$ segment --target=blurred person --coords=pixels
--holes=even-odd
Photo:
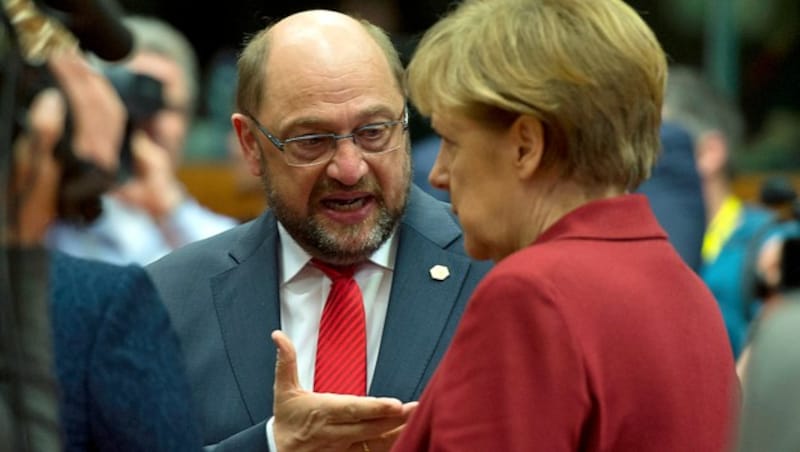
[[[733,192],[734,160],[743,140],[744,126],[741,114],[734,103],[716,90],[694,68],[675,66],[670,68],[665,97],[664,113],[665,119],[679,123],[690,131],[693,140],[697,168],[701,177],[708,224],[703,241],[700,275],[714,295],[722,312],[734,356],[738,357],[747,339],[749,326],[757,311],[758,304],[751,286],[753,266],[761,243],[768,238],[777,219],[770,211],[755,204],[745,202]]]
[[[800,432],[796,422],[800,405],[798,397],[797,384],[800,373],[800,362],[795,353],[800,331],[800,306],[796,293],[792,301],[779,306],[758,330],[749,348],[750,357],[746,365],[746,377],[743,382],[743,404],[737,444],[735,450],[739,452],[792,452],[800,449]]]
[[[428,180],[428,175],[436,159],[441,142],[439,137],[434,134],[431,134],[421,139],[415,141],[412,146],[412,158],[413,178],[414,184],[421,188],[432,196],[442,201],[449,202],[449,194],[445,191],[433,187]]]
[[[453,209],[463,227],[467,253],[478,259],[491,259],[497,263],[475,289],[447,352],[392,451],[454,450],[463,451],[723,451],[729,444],[738,403],[738,384],[722,318],[711,293],[669,242],[643,195],[629,193],[649,176],[658,153],[663,89],[667,72],[665,54],[653,33],[635,11],[620,0],[467,0],[426,32],[407,69],[411,101],[430,119],[443,144],[430,175],[431,184],[450,191]]]
[[[134,172],[121,186],[102,198],[102,216],[90,225],[61,221],[49,233],[48,242],[50,246],[75,256],[94,258],[118,264],[138,263],[146,264],[187,243],[219,233],[236,225],[235,219],[215,213],[199,204],[187,191],[178,178],[177,171],[183,159],[184,147],[198,96],[197,61],[191,45],[179,31],[166,22],[153,17],[129,16],[123,20],[134,36],[134,52],[123,65],[131,73],[148,75],[162,83],[164,105],[153,116],[134,127],[147,133],[151,141],[137,140],[138,147],[133,148]]]
[[[774,234],[761,245],[755,258],[754,268],[755,292],[760,302],[758,315],[753,319],[749,333],[749,338],[756,336],[761,324],[788,300],[797,299],[797,293],[800,286],[800,237],[796,229],[791,228],[787,222],[787,226],[781,226],[783,234]],[[752,348],[749,339],[737,359],[737,372],[742,383],[746,382],[746,374]]]
[[[706,227],[705,208],[700,178],[695,164],[693,143],[690,133],[682,126],[675,123],[663,123],[660,129],[661,150],[650,177],[634,191],[646,195],[654,214],[667,234],[670,241],[684,260],[694,271],[699,272],[702,263],[701,250]]]
[[[230,118],[251,174],[261,180],[270,207],[257,219],[214,237],[178,249],[147,267],[168,308],[182,342],[206,446],[220,450],[253,451],[274,450],[388,450],[448,344],[469,295],[490,264],[472,261],[464,253],[460,227],[446,206],[412,185],[403,66],[386,33],[373,25],[333,11],[315,10],[290,15],[253,36],[241,53],[238,63],[237,112]],[[328,386],[326,366],[332,359],[336,369],[351,364],[344,380]],[[332,343],[329,331],[357,336],[342,343]],[[344,318],[327,313],[344,305],[353,310]],[[269,343],[268,334],[277,329],[272,338],[280,353]]]
[[[204,88],[201,97],[201,115],[193,121],[187,137],[187,149],[191,154],[184,157],[188,160],[195,161],[225,161],[241,154],[230,155],[228,140],[231,135],[235,138],[231,131],[230,122],[230,116],[233,112],[235,96],[236,78],[236,53],[234,49],[228,48],[223,48],[214,53],[206,70]]]
[[[4,242],[20,267],[12,269],[21,303],[32,303],[39,294],[49,303],[49,314],[37,319],[50,323],[52,335],[45,338],[27,337],[28,341],[43,341],[53,348],[59,392],[59,427],[64,436],[61,450],[70,452],[101,450],[134,451],[200,451],[200,435],[191,410],[188,384],[177,337],[171,327],[168,315],[144,269],[136,266],[123,267],[71,257],[58,251],[46,252],[43,246],[47,229],[55,220],[58,213],[57,200],[64,168],[53,152],[57,144],[65,135],[65,115],[69,110],[72,126],[70,149],[80,158],[110,172],[117,171],[118,162],[116,154],[122,141],[126,115],[123,105],[108,80],[90,66],[82,55],[70,52],[51,57],[47,63],[60,89],[47,89],[36,96],[29,110],[28,129],[16,140],[13,150],[14,169],[9,196],[14,207],[13,216],[3,230]],[[148,140],[141,135],[135,139]]]
[[[646,195],[659,222],[666,232],[670,241],[687,264],[695,271],[699,271],[701,261],[701,251],[706,222],[701,185],[694,161],[693,144],[688,133],[683,127],[676,124],[663,124],[660,131],[661,151],[650,178],[637,188],[636,192]],[[432,186],[428,180],[428,175],[434,164],[442,140],[438,136],[432,134],[415,142],[412,147],[412,156],[414,183],[438,199],[449,202],[449,193]]]
[[[771,250],[770,257],[761,261],[765,282],[772,290],[764,309],[761,313],[753,330],[753,339],[744,352],[739,362],[742,369],[743,400],[741,421],[736,450],[740,452],[761,451],[789,452],[800,449],[800,433],[795,422],[800,400],[797,396],[797,382],[800,375],[800,361],[795,352],[800,321],[800,238],[771,239],[764,248]]]

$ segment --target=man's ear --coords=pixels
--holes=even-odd
[[[729,157],[728,143],[720,131],[709,131],[698,136],[695,143],[696,163],[698,171],[703,178],[724,171],[728,163]]]
[[[263,170],[264,166],[261,161],[262,157],[261,150],[257,138],[252,131],[252,129],[249,125],[249,118],[240,113],[234,113],[231,117],[231,121],[237,137],[240,144],[240,148],[250,173],[255,176],[263,176]]]
[[[517,169],[518,176],[522,179],[529,179],[536,171],[540,165],[544,150],[545,139],[544,132],[544,126],[540,120],[530,115],[522,115],[517,118],[512,126],[511,132],[516,145],[515,165]]]

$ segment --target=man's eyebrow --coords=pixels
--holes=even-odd
[[[332,124],[330,120],[314,115],[298,117],[285,125],[284,130],[291,130],[304,127],[311,128],[332,128]],[[356,115],[358,124],[376,116],[385,116],[392,119],[395,114],[392,108],[387,105],[376,105],[363,110]]]

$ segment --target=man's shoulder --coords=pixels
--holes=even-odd
[[[244,241],[253,236],[253,229],[259,220],[252,221],[238,225],[213,236],[186,244],[172,251],[163,257],[146,266],[149,272],[159,269],[191,262],[195,265],[203,265],[220,260],[229,260],[231,254],[242,247]]]

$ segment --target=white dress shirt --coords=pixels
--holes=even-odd
[[[179,246],[220,233],[237,225],[237,220],[209,210],[190,197],[186,198],[165,218],[158,223],[146,212],[140,208],[124,202],[108,194],[101,197],[103,213],[90,225],[76,225],[60,221],[53,225],[48,232],[47,242],[48,246],[74,256],[100,260],[120,265],[135,264],[146,265],[162,257]]]
[[[314,370],[318,333],[322,311],[330,289],[331,281],[324,273],[310,263],[311,257],[290,235],[282,225],[278,223],[280,242],[280,311],[281,329],[292,341],[296,349],[299,384],[307,391],[313,391]],[[367,388],[369,388],[377,361],[392,282],[396,250],[396,242],[394,233],[369,259],[356,270],[354,277],[362,292],[366,319],[367,353]],[[267,422],[267,436],[270,449],[275,452],[276,445],[272,428],[274,417]]]

